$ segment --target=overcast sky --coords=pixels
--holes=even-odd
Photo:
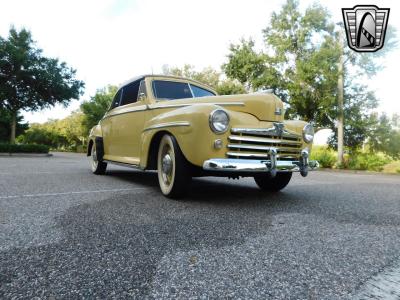
[[[244,1],[222,0],[183,1],[173,0],[141,0],[137,1],[115,0],[82,1],[72,0],[25,0],[0,1],[0,35],[6,37],[11,24],[19,28],[24,27],[32,31],[33,37],[39,47],[44,50],[45,55],[57,57],[77,70],[77,77],[86,83],[85,95],[79,100],[73,101],[68,108],[59,107],[35,113],[24,113],[25,119],[30,122],[43,122],[50,118],[63,118],[79,106],[79,102],[90,97],[98,89],[110,84],[118,84],[136,75],[147,73],[160,73],[162,65],[181,66],[188,62],[198,69],[209,66],[218,68],[225,62],[230,43],[236,43],[243,37],[253,37],[260,47],[262,43],[262,29],[267,26],[272,11],[279,9],[285,1],[249,0]],[[400,99],[399,95],[400,47],[384,59],[383,64],[387,67],[369,82],[381,101],[380,110],[390,113],[400,113]],[[389,23],[400,31],[400,1],[353,1],[337,0],[320,2],[330,10],[335,22],[342,21],[341,8],[362,4],[374,4],[383,8],[390,7]],[[301,1],[301,9],[305,8],[314,1]]]

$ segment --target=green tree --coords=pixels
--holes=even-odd
[[[111,85],[107,87],[97,91],[95,95],[88,101],[83,102],[81,105],[81,110],[84,115],[82,123],[86,134],[89,133],[90,129],[97,124],[108,110],[115,95],[117,91],[117,87]]]
[[[67,117],[63,119],[56,122],[56,131],[64,137],[67,142],[68,148],[75,150],[80,146],[85,145],[87,135],[86,128],[84,124],[85,116],[82,112],[78,111],[74,111]]]
[[[335,133],[331,140],[331,144],[336,144],[336,132],[335,128],[338,114],[337,96],[338,92],[337,84],[339,75],[338,68],[339,57],[344,40],[340,39],[340,35],[327,10],[318,4],[314,4],[306,9],[304,13],[300,12],[298,1],[294,0],[288,0],[279,12],[272,13],[269,26],[263,30],[265,45],[263,51],[256,51],[252,40],[243,40],[237,45],[231,45],[228,56],[228,61],[223,67],[227,76],[238,80],[250,89],[271,88],[281,99],[287,103],[286,117],[295,118],[300,118],[313,123],[318,127],[331,128]],[[345,123],[345,138],[347,147],[358,148],[366,138],[370,119],[371,110],[377,106],[377,100],[373,92],[365,85],[360,84],[364,77],[373,76],[380,68],[376,59],[384,54],[394,46],[393,34],[389,34],[386,39],[384,51],[362,54],[354,52],[347,47],[344,50],[344,91]]]
[[[369,147],[372,151],[376,151],[383,152],[388,155],[395,159],[400,158],[400,130],[396,128],[398,120],[398,116],[394,115],[392,119],[391,119],[384,113],[379,116],[376,114],[372,115],[371,120],[371,125],[369,129],[368,136],[368,143]]]
[[[15,139],[17,119],[18,112],[22,110],[29,111],[36,111],[45,108],[51,107],[58,103],[66,105],[73,99],[77,99],[82,91],[84,86],[83,82],[75,79],[76,71],[57,59],[45,57],[32,39],[31,33],[25,29],[18,31],[12,26],[7,39],[0,37],[0,106],[8,111],[11,115],[11,125],[10,142],[14,143]]]
[[[43,124],[33,123],[28,130],[27,130],[21,135],[17,137],[17,141],[21,143],[28,144],[41,144],[46,145],[54,149],[59,149],[64,148],[67,143],[65,137],[60,134],[55,128],[55,121],[49,121]]]
[[[221,81],[216,88],[217,93],[220,95],[227,95],[240,94],[244,94],[247,92],[246,91],[245,87],[241,84],[234,80],[228,79],[224,79],[226,80]]]
[[[11,132],[11,123],[12,117],[9,111],[0,108],[0,142],[4,142],[9,141]],[[23,118],[19,113],[16,117],[16,135],[20,135],[21,134],[26,130],[29,128],[28,124],[23,122]]]
[[[265,55],[261,53],[257,53],[254,48],[254,41],[242,39],[239,45],[231,44],[230,48],[230,52],[228,55],[228,63],[223,65],[223,69],[228,77],[236,79],[245,86],[247,90],[251,91],[255,88],[261,87],[259,78],[263,75],[267,75],[265,63],[266,59]],[[268,88],[274,88],[272,85]]]
[[[192,79],[200,82],[214,89],[217,93],[221,95],[238,94],[242,94],[246,93],[245,87],[236,80],[228,79],[222,79],[222,74],[210,67],[205,68],[201,71],[196,71],[193,65],[186,64],[181,68],[175,67],[171,68],[167,65],[163,65],[163,73],[166,75],[172,75]]]
[[[84,116],[82,112],[78,111],[74,111],[66,118],[59,120],[50,120],[42,124],[35,123],[22,135],[18,136],[17,141],[22,143],[31,144],[43,144],[49,146],[54,149],[75,151],[84,146],[86,141],[86,131],[83,122]]]

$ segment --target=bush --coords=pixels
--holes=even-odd
[[[0,153],[48,153],[50,148],[46,145],[36,144],[16,144],[0,143]]]
[[[363,153],[357,153],[350,156],[346,166],[350,169],[361,170],[378,171],[382,171],[385,165],[387,164],[392,160],[386,156],[382,154],[378,154],[374,153],[365,152]]]
[[[337,156],[333,150],[326,147],[314,147],[311,152],[311,159],[313,160],[317,160],[322,168],[331,168],[335,165],[337,158]]]

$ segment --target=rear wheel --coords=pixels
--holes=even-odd
[[[278,172],[275,177],[271,177],[268,173],[260,175],[255,176],[254,179],[256,183],[259,187],[260,189],[271,192],[277,192],[285,188],[290,181],[292,174],[291,172]]]
[[[178,198],[183,196],[191,179],[191,175],[186,160],[181,151],[176,140],[173,136],[167,134],[162,137],[159,146],[157,161],[157,169],[159,185],[162,192],[166,197],[173,198]]]
[[[96,147],[96,143],[93,143],[91,150],[90,160],[92,172],[97,175],[101,175],[105,174],[107,163],[103,162],[98,160]]]

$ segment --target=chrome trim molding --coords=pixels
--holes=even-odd
[[[179,121],[181,122],[176,122],[162,123],[145,128],[143,131],[146,131],[156,129],[171,127],[189,126],[192,125],[188,122],[184,121]]]
[[[121,166],[126,167],[133,168],[139,170],[145,170],[139,165],[126,163],[114,161],[112,160],[102,160],[105,162],[112,164]]]
[[[274,136],[285,137],[301,139],[301,135],[298,135],[293,132],[289,131],[288,130],[283,128],[283,123],[281,123],[275,122],[273,127],[267,128],[233,128],[232,127],[231,132],[235,134],[248,134],[260,136]]]
[[[300,152],[300,150],[296,148],[277,147],[261,146],[256,145],[240,144],[229,144],[226,146],[230,149],[236,149],[255,150],[268,151],[274,148],[275,149],[279,152],[292,153],[299,154]]]
[[[217,158],[206,160],[203,164],[203,169],[209,171],[216,171],[239,172],[270,172],[275,170],[278,172],[300,172],[303,165],[301,161],[282,161],[276,160],[275,162],[271,162],[271,160],[263,160],[241,159],[224,159]],[[319,165],[317,161],[308,161],[308,170],[311,171],[318,169]]]
[[[136,112],[144,111],[148,109],[147,105],[144,105],[143,103],[143,105],[131,108],[132,109],[127,109],[120,112],[112,112],[109,114],[105,115],[102,119],[104,119],[115,116],[129,113]]]
[[[245,103],[243,102],[205,102],[201,103],[200,101],[200,103],[180,104],[153,104],[148,106],[149,109],[158,109],[177,108],[191,106],[205,104],[217,105],[222,106],[245,106]],[[195,101],[197,100],[192,100]]]
[[[151,110],[154,109],[162,109],[173,108],[177,108],[189,106],[193,105],[191,104],[152,104],[147,107]]]
[[[223,102],[219,103],[211,103],[215,105],[226,106],[245,106],[245,103],[243,102]]]
[[[226,155],[229,156],[239,157],[250,158],[267,158],[270,156],[266,153],[246,153],[238,151],[239,152],[227,152]]]
[[[299,141],[295,141],[279,139],[275,139],[259,137],[243,136],[238,136],[232,135],[227,138],[231,141],[250,142],[255,142],[263,144],[272,144],[270,143],[279,144],[285,144],[290,145],[297,146],[301,147],[302,143]]]

